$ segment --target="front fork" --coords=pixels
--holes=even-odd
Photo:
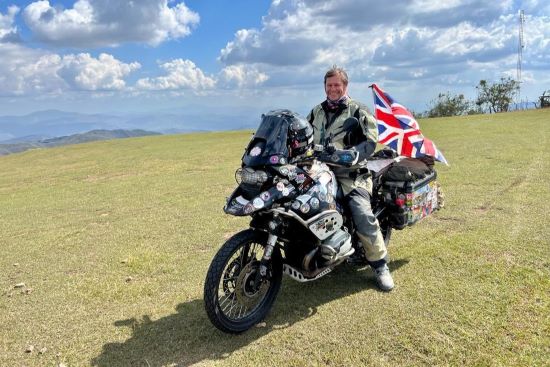
[[[268,269],[268,265],[271,260],[272,254],[277,242],[278,236],[275,234],[280,224],[280,220],[276,214],[271,222],[269,222],[268,226],[270,230],[267,241],[264,251],[263,255],[260,261],[259,270],[256,274],[254,288],[258,290],[261,284],[262,280],[266,278]]]
[[[259,274],[264,278],[267,274],[267,266],[271,259],[272,254],[276,244],[278,238],[279,237],[275,235],[270,233],[268,237],[267,243],[265,248],[264,253],[260,262],[260,269]]]

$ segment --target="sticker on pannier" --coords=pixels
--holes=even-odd
[[[404,181],[386,181],[384,184],[385,199],[393,203],[389,217],[393,228],[397,229],[401,229],[414,224],[423,218],[429,215],[439,208],[439,185],[436,180],[436,176],[435,171],[422,180],[402,182]]]

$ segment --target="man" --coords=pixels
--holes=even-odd
[[[345,148],[344,138],[346,134],[343,130],[343,123],[349,117],[356,117],[360,122],[362,133],[357,133],[353,138],[356,149],[361,153],[360,160],[371,156],[375,149],[378,136],[376,121],[365,106],[351,99],[347,94],[348,84],[348,77],[346,72],[341,68],[334,66],[325,73],[324,82],[327,99],[313,108],[307,118],[314,130],[314,144],[324,144],[326,139],[330,137],[332,142],[338,150]],[[385,292],[393,289],[394,283],[387,264],[387,252],[378,221],[373,214],[370,202],[372,191],[372,180],[369,173],[358,173],[359,165],[348,169],[335,167],[334,172],[345,196],[345,202],[351,211],[357,234],[363,245],[367,260],[374,270],[378,287]]]

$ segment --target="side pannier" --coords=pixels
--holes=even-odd
[[[439,185],[436,180],[437,174],[432,165],[427,164],[421,160],[412,158],[406,158],[395,163],[385,171],[382,177],[382,194],[390,210],[389,216],[392,227],[396,229],[401,229],[412,225],[441,207],[440,197],[441,198]]]

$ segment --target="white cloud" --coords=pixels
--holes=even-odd
[[[185,37],[191,33],[191,29],[199,23],[199,15],[191,10],[183,2],[171,7],[166,0],[77,0],[71,9],[62,9],[50,5],[48,0],[32,2],[23,11],[25,22],[37,38],[44,42],[60,46],[88,47],[114,46],[127,42],[143,42],[153,45],[157,45],[167,40]]]
[[[524,39],[525,47],[523,51],[523,58],[525,67],[540,70],[547,70],[550,76],[550,48],[550,14],[543,18],[535,18],[531,16],[526,16],[526,23],[524,29]]]
[[[99,91],[124,89],[126,85],[124,78],[140,67],[139,63],[125,63],[107,54],[100,54],[97,59],[86,53],[76,54],[60,55],[24,47],[19,44],[6,43],[0,45],[0,55],[3,61],[0,65],[0,95],[21,95],[56,94],[70,90]]]
[[[289,90],[307,90],[308,95],[300,100],[300,104],[323,97],[322,78],[327,68],[334,64],[344,66],[350,74],[354,96],[370,93],[367,87],[370,82],[384,83],[392,91],[398,89],[411,94],[411,100],[428,100],[440,92],[457,88],[472,89],[481,79],[498,80],[502,75],[514,75],[517,58],[518,2],[511,0],[492,2],[484,0],[450,0],[445,2],[428,0],[395,0],[389,9],[387,3],[371,0],[273,0],[268,14],[264,16],[260,27],[238,30],[220,51],[218,59],[222,65],[220,72],[206,73],[191,60],[179,59],[159,63],[160,74],[155,75],[148,72],[132,86],[127,77],[139,68],[139,64],[117,60],[114,56],[104,54],[94,57],[88,54],[59,55],[45,51],[26,49],[13,42],[18,29],[14,26],[19,9],[12,7],[0,19],[0,94],[50,93],[71,90],[134,92],[138,96],[179,94],[194,95],[220,95],[235,87],[265,98],[271,105],[277,96],[279,102],[293,94]],[[127,42],[144,42],[155,45],[167,40],[186,37],[199,22],[199,16],[180,1],[164,0],[77,0],[70,8],[64,9],[47,1],[35,1],[24,9],[23,17],[36,38],[51,45],[80,47],[117,45]],[[520,4],[526,13],[524,63],[524,86],[545,90],[549,81],[550,63],[550,6],[548,0],[525,0]],[[151,90],[168,92],[164,93],[146,93]],[[289,104],[298,104],[291,96]]]
[[[260,66],[263,73],[271,77],[265,85],[294,85],[299,78],[303,82],[316,83],[330,65],[337,64],[346,67],[353,83],[378,81],[397,82],[423,80],[436,88],[451,88],[457,84],[475,86],[481,78],[498,78],[515,69],[517,57],[518,4],[511,0],[488,2],[484,0],[455,0],[444,2],[425,0],[395,0],[390,10],[385,2],[373,1],[346,0],[274,0],[259,29],[240,29],[220,53],[219,60],[227,66],[236,65]],[[550,31],[550,20],[547,1],[528,0],[525,31],[527,44],[524,54],[524,68],[550,71]]]
[[[548,16],[550,16],[550,2],[543,0],[522,0],[521,5],[521,9],[524,10],[525,14],[538,14]]]
[[[266,74],[261,72],[254,66],[240,65],[231,65],[226,67],[220,72],[219,81],[220,85],[231,87],[232,86],[236,86],[240,88],[245,87],[254,87],[262,84],[270,78]]]
[[[56,74],[56,69],[52,66],[55,62],[59,62],[59,56],[24,47],[18,44],[8,43],[0,43],[0,57],[3,61],[0,64],[0,95],[20,95],[34,93],[49,93],[57,91],[64,87],[64,83]]]
[[[486,28],[476,27],[466,22],[443,29],[419,28],[411,27],[403,28],[390,34],[392,36],[387,38],[377,46],[371,60],[371,65],[383,65],[394,68],[407,68],[428,67],[435,68],[451,64],[463,64],[468,61],[483,62],[493,62],[505,58],[516,53],[515,47],[517,40],[507,30],[510,25],[509,20],[504,18]],[[456,72],[462,70],[457,68]]]
[[[137,81],[135,87],[138,90],[167,90],[172,91],[191,90],[197,93],[208,90],[213,90],[217,87],[226,88],[234,88],[257,87],[269,79],[267,75],[259,70],[258,67],[251,65],[230,65],[222,69],[217,76],[208,76],[190,60],[176,59],[159,65],[164,70],[166,74],[162,76],[150,78],[142,78]]]
[[[19,37],[17,27],[13,26],[15,15],[21,10],[16,6],[13,5],[8,7],[7,12],[4,16],[1,12],[0,15],[0,42],[10,42],[17,41]]]
[[[92,57],[86,53],[82,53],[77,55],[67,55],[62,58],[60,64],[61,66],[57,72],[67,83],[75,87],[75,89],[96,91],[97,90],[121,90],[125,88],[126,84],[124,78],[132,72],[140,68],[140,64],[136,62],[126,64],[116,59],[111,55],[103,53],[97,58]]]
[[[424,12],[431,12],[451,9],[455,8],[461,4],[461,0],[448,0],[444,1],[422,0],[415,0],[411,6],[415,8],[420,9]]]
[[[293,37],[285,37],[287,33],[280,33],[273,30],[274,29],[265,30],[261,33],[256,30],[243,30],[236,31],[235,40],[228,43],[225,48],[221,50],[219,60],[225,64],[238,64],[243,62],[250,63],[261,63],[271,65],[302,65],[311,61],[315,56],[316,47],[329,44],[330,42],[308,38],[305,33],[298,33]]]
[[[418,0],[408,6],[409,15],[408,22],[417,26],[426,26],[438,28],[446,28],[454,26],[464,22],[467,22],[478,27],[482,27],[496,20],[503,14],[507,14],[511,12],[513,7],[513,0],[490,1],[480,0],[457,0],[440,2],[425,0]]]
[[[160,65],[160,67],[166,71],[167,75],[154,78],[144,78],[137,81],[136,86],[137,89],[148,90],[169,90],[186,89],[199,90],[213,88],[216,83],[215,79],[207,76],[190,60],[176,59]]]

